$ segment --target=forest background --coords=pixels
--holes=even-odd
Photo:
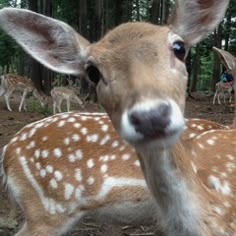
[[[175,2],[174,0],[0,0],[0,8],[7,7],[14,7],[28,9],[67,22],[77,31],[91,42],[95,42],[104,35],[107,31],[124,22],[133,21],[147,21],[156,24],[166,24],[168,17]],[[187,66],[189,74],[189,81],[188,92],[202,91],[207,92],[214,91],[216,82],[219,82],[220,74],[223,69],[218,56],[213,52],[212,47],[215,46],[225,50],[236,56],[236,0],[230,0],[230,4],[224,19],[216,30],[205,40],[190,50],[187,60]],[[24,52],[6,33],[0,30],[0,74],[15,73],[20,75],[24,75],[32,79],[38,89],[49,95],[53,82],[56,78],[60,80],[62,85],[66,85],[66,79],[69,75],[63,75],[52,72],[41,65]],[[89,87],[85,80],[81,80],[82,93],[88,93]]]

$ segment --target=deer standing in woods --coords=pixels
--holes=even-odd
[[[122,138],[132,145],[138,155],[145,178],[156,203],[155,215],[163,232],[169,236],[211,236],[231,236],[236,232],[235,221],[235,166],[235,130],[211,130],[188,140],[180,139],[184,126],[185,93],[187,80],[187,73],[184,61],[189,47],[197,43],[215,28],[223,17],[229,1],[207,0],[179,0],[167,26],[157,26],[146,23],[126,23],[111,31],[97,43],[91,44],[66,24],[26,10],[5,9],[0,11],[0,25],[29,53],[44,65],[56,71],[71,74],[87,73],[88,77],[97,85],[98,99],[106,110],[116,130]],[[83,193],[84,186],[76,183],[65,190],[66,178],[55,170],[63,165],[56,161],[50,177],[43,170],[39,177],[36,173],[36,164],[30,164],[48,157],[49,153],[42,150],[32,153],[34,161],[27,158],[21,151],[27,149],[23,143],[35,133],[36,129],[26,131],[10,143],[20,145],[20,149],[4,148],[2,166],[5,183],[23,209],[27,220],[18,235],[36,235],[36,231],[43,235],[57,235],[69,228],[69,224],[88,210],[97,208],[104,204],[104,199],[115,197],[107,188],[98,187],[89,197]],[[63,141],[51,154],[55,161],[62,156]],[[99,182],[101,178],[113,181],[107,173],[107,167],[101,166]],[[60,191],[50,191],[45,193],[49,183],[55,188],[60,187]],[[96,136],[87,138],[99,142],[103,141]],[[79,171],[77,180],[86,181]],[[86,162],[88,168],[93,167],[94,161]],[[47,126],[47,122],[40,122],[37,127]],[[37,22],[37,27],[32,27],[31,22]],[[28,188],[30,192],[30,197],[25,193]],[[127,197],[129,193],[118,191],[123,194]],[[54,120],[53,126],[60,125]],[[61,180],[64,187],[58,185]],[[39,203],[32,206],[32,201]],[[88,183],[95,181],[87,179]],[[64,203],[69,197],[68,204]],[[40,137],[44,138],[44,131]],[[81,159],[79,152],[77,158]],[[119,181],[114,185],[119,186]]]
[[[4,95],[8,111],[12,111],[11,107],[10,106],[10,97],[14,91],[19,91],[23,94],[22,95],[19,107],[19,112],[21,112],[22,108],[22,106],[25,111],[27,111],[26,101],[26,96],[31,92],[33,96],[38,99],[42,107],[44,107],[46,103],[46,102],[45,98],[41,96],[30,79],[17,75],[11,74],[1,75],[0,95],[0,97]]]
[[[232,75],[234,79],[233,81],[234,99],[234,104],[236,101],[236,80],[235,82],[236,74],[236,57],[235,57],[230,53],[222,49],[221,49],[214,47],[213,48],[213,49],[218,56],[219,56],[221,61],[223,64]],[[233,125],[232,123],[231,127],[234,128],[236,127],[236,109],[235,111]]]
[[[83,103],[81,99],[80,99],[72,88],[62,87],[55,87],[50,91],[53,101],[53,114],[55,114],[57,108],[58,112],[62,112],[61,107],[63,100],[66,100],[67,110],[68,111],[70,111],[70,104],[72,100],[74,100],[80,105],[84,104]]]
[[[228,97],[229,95],[229,103],[231,103],[232,99],[232,94],[233,88],[232,84],[228,82],[225,83],[221,81],[217,83],[216,82],[215,91],[216,89],[213,99],[213,103],[214,105],[217,97],[218,104],[221,104],[220,99],[221,95],[222,97],[223,95],[224,103],[226,103],[226,93]]]

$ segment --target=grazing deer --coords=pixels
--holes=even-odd
[[[124,140],[130,143],[138,154],[147,184],[155,199],[159,224],[165,234],[169,236],[220,236],[232,236],[235,232],[235,186],[234,182],[235,170],[235,130],[215,130],[206,132],[189,140],[180,139],[180,135],[184,128],[185,93],[187,81],[187,73],[184,61],[189,47],[197,43],[215,28],[223,17],[229,1],[207,0],[179,0],[167,26],[157,26],[146,23],[129,23],[121,25],[108,33],[98,43],[90,44],[66,24],[26,10],[6,9],[0,10],[0,25],[29,53],[44,65],[56,71],[71,74],[87,73],[88,77],[97,85],[97,92],[99,100],[106,110],[116,130]],[[46,185],[51,179],[42,180],[43,177],[36,175],[36,169],[26,157],[20,153],[10,153],[10,149],[4,148],[3,168],[10,190],[14,189],[16,198],[24,210],[27,222],[17,235],[33,235],[36,231],[43,235],[59,235],[61,228],[68,228],[68,216],[60,202],[66,198],[61,198],[49,191],[50,197],[45,200],[44,189],[48,189]],[[81,185],[77,196],[82,197],[79,209],[69,216],[80,217],[83,210],[98,208],[101,203],[101,199],[85,198]],[[62,155],[61,147],[62,142],[52,154],[56,159]],[[57,180],[57,186],[62,177],[54,171],[52,178]],[[31,191],[29,198],[25,191],[28,187]],[[106,173],[108,167],[104,167],[100,173]],[[55,161],[56,168],[63,166]],[[37,22],[37,27],[32,27],[32,22]],[[29,130],[21,139],[29,136]],[[93,196],[105,196],[96,192]],[[23,169],[25,174],[14,170]],[[38,203],[32,206],[32,199]],[[89,162],[87,167],[95,166]],[[229,145],[234,148],[228,150]],[[71,189],[75,188],[74,184]]]
[[[61,105],[63,100],[66,100],[67,107],[67,111],[70,111],[70,103],[73,99],[74,100],[80,105],[84,104],[83,103],[81,99],[75,94],[74,90],[66,87],[55,87],[50,91],[53,101],[53,114],[57,113],[56,112],[56,107],[58,110],[58,112],[62,112],[61,109]]]
[[[11,74],[1,75],[0,97],[4,95],[8,111],[12,111],[11,107],[10,106],[10,97],[14,91],[19,91],[23,93],[21,99],[21,101],[19,107],[19,112],[21,112],[22,108],[22,106],[25,111],[27,111],[27,108],[25,100],[27,95],[30,93],[32,93],[34,97],[38,99],[42,107],[44,107],[46,102],[45,100],[39,93],[35,87],[30,79],[17,75]]]
[[[236,74],[236,58],[230,53],[222,49],[221,49],[214,47],[213,48],[213,49],[219,57],[220,57],[221,61],[227,69],[232,75],[234,79],[233,86],[234,91],[236,91],[236,80],[235,82]],[[235,109],[234,119],[232,127],[236,128],[236,111]],[[234,92],[234,104],[236,101],[236,92]]]

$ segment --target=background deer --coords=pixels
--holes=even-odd
[[[233,86],[234,91],[236,91],[236,80],[235,82],[236,74],[236,58],[230,53],[222,49],[221,49],[214,47],[213,48],[213,49],[217,54],[220,57],[221,61],[227,69],[232,75],[234,79]],[[233,125],[232,127],[236,128],[236,109],[235,111]],[[236,92],[234,92],[234,104],[236,101]]]
[[[184,127],[185,92],[187,81],[187,73],[184,61],[188,48],[198,42],[215,28],[223,16],[229,1],[206,0],[199,1],[187,0],[179,0],[175,10],[169,21],[169,26],[156,26],[145,23],[132,23],[124,24],[111,31],[100,41],[91,45],[68,26],[61,22],[27,11],[8,9],[0,11],[0,20],[1,26],[41,63],[54,70],[59,72],[75,74],[86,72],[91,80],[97,84],[98,99],[108,113],[115,128],[121,136],[134,147],[139,157],[146,181],[156,201],[161,228],[168,236],[231,235],[235,232],[234,223],[235,208],[234,187],[232,179],[234,175],[234,149],[225,154],[224,145],[229,142],[233,142],[236,130],[209,131],[188,141],[178,138]],[[31,235],[40,229],[47,228],[52,236],[60,233],[51,227],[53,223],[42,226],[46,222],[38,222],[28,221],[17,235]],[[19,159],[23,168],[28,171],[28,161],[20,154]],[[54,219],[64,219],[63,208],[58,204],[58,213]],[[45,210],[48,206],[47,202],[41,201],[40,207],[45,220]],[[29,206],[27,199],[18,197],[23,207]],[[4,157],[3,162],[5,174],[9,178],[10,172],[6,166]],[[24,208],[27,220],[33,212]],[[38,22],[37,27],[32,27],[28,22]],[[219,176],[225,171],[227,179]],[[222,160],[225,155],[227,159],[222,166]],[[46,235],[44,230],[40,230],[41,235]],[[220,150],[216,144],[219,139]],[[51,46],[45,51],[45,45]],[[60,152],[55,151],[56,155],[60,156]],[[231,170],[231,178],[227,176]],[[31,182],[31,186],[35,186],[35,182]],[[20,32],[26,30],[28,34]],[[48,33],[45,38],[45,29]]]
[[[225,83],[221,81],[217,83],[216,82],[215,89],[216,90],[213,98],[213,104],[215,104],[216,97],[217,99],[218,104],[221,104],[220,100],[220,96],[221,98],[223,95],[224,103],[226,103],[226,96],[230,97],[229,98],[229,103],[231,103],[232,99],[233,84],[227,82]]]
[[[72,100],[74,100],[80,105],[84,104],[83,103],[81,99],[77,96],[73,89],[65,87],[55,87],[50,91],[53,101],[53,113],[55,114],[57,108],[58,112],[62,112],[61,107],[61,105],[64,99],[65,101],[66,99],[67,111],[70,111],[70,104]]]
[[[8,74],[6,75],[1,75],[0,97],[4,95],[7,107],[8,111],[12,111],[12,110],[10,106],[10,97],[14,91],[19,91],[23,94],[22,95],[19,107],[19,112],[21,112],[22,108],[22,106],[25,111],[27,111],[27,108],[25,100],[27,95],[31,92],[33,96],[38,99],[42,107],[44,107],[46,103],[46,99],[41,96],[33,84],[33,82],[29,79],[28,78],[17,75],[12,74]]]

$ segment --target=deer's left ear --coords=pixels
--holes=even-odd
[[[86,54],[86,49],[90,44],[87,40],[80,35],[68,25],[61,21],[44,16],[31,11],[13,8],[5,8],[0,10],[0,27],[3,29],[19,43],[28,53],[42,64],[56,72],[68,74],[78,74],[83,72],[83,64],[84,54]]]
[[[231,70],[235,69],[236,65],[236,59],[233,55],[226,51],[215,47],[213,47],[213,49],[217,54],[220,57],[221,61],[228,70],[233,71]]]
[[[185,43],[191,46],[197,43],[207,36],[211,32],[215,29],[224,16],[230,0],[177,0],[175,9],[169,19],[169,24],[173,31],[179,35],[184,39]]]

